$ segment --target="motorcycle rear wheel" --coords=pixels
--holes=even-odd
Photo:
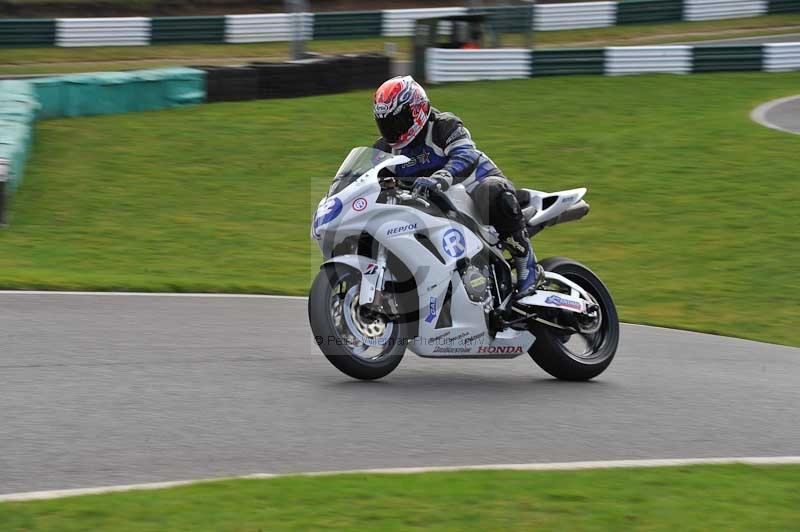
[[[331,364],[350,377],[363,380],[374,380],[386,376],[398,366],[404,354],[407,324],[371,316],[357,303],[360,289],[361,273],[354,268],[341,264],[325,264],[320,270],[311,288],[308,303],[309,320],[317,345]]]
[[[530,356],[545,371],[558,379],[574,381],[586,381],[598,376],[609,366],[615,356],[619,340],[619,321],[614,303],[609,292],[601,280],[590,270],[582,264],[564,257],[553,257],[541,261],[542,267],[547,271],[559,274],[579,285],[594,298],[600,309],[601,322],[597,331],[591,334],[575,333],[571,334],[559,328],[540,323],[534,323],[532,333],[537,337],[529,352]],[[573,344],[581,345],[584,349],[576,349]]]

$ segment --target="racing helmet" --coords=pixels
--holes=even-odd
[[[377,90],[374,97],[374,115],[379,130],[382,136],[393,149],[401,149],[411,143],[424,128],[429,118],[431,107],[425,91],[411,76],[399,76],[390,79],[382,84]]]

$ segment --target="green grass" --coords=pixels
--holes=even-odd
[[[167,531],[352,530],[616,530],[681,531],[704,530],[748,531],[796,530],[800,517],[800,466],[757,467],[733,465],[646,469],[551,472],[469,472],[404,475],[346,475],[327,477],[293,477],[265,480],[245,480],[214,482],[167,490],[122,493],[34,502],[0,504],[0,522],[7,531]]]
[[[0,75],[13,75],[117,70],[203,63],[220,64],[239,64],[254,60],[280,60],[288,57],[288,43],[255,43],[251,44],[184,44],[137,47],[42,48],[0,49]],[[539,47],[599,47],[613,45],[656,44],[800,32],[800,13],[762,16],[754,18],[661,24],[622,25],[608,28],[537,32],[534,43]],[[307,46],[310,51],[327,54],[378,51],[383,51],[386,42],[395,42],[400,58],[407,59],[410,54],[410,39],[404,38],[381,37],[363,39],[310,41]],[[522,35],[504,35],[502,44],[506,46],[518,46],[524,43]]]
[[[461,115],[478,143],[517,184],[549,191],[587,185],[592,212],[586,219],[547,230],[535,241],[540,257],[565,254],[588,264],[608,283],[624,321],[691,329],[800,346],[799,314],[800,280],[795,268],[800,259],[796,222],[800,206],[800,138],[752,124],[747,113],[763,101],[800,92],[800,74],[741,73],[682,76],[574,77],[460,84],[430,88],[433,104]],[[14,202],[11,227],[0,232],[0,288],[255,292],[305,295],[321,258],[308,237],[310,212],[351,146],[371,144],[375,136],[368,91],[322,97],[208,105],[169,111],[39,122],[30,170]]]

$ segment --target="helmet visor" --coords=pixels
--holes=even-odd
[[[411,129],[414,123],[412,113],[410,108],[406,107],[397,114],[392,114],[382,117],[376,117],[376,122],[379,130],[383,138],[390,144],[396,143],[400,137]]]

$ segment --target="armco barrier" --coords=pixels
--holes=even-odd
[[[668,73],[683,74],[695,72],[742,71],[767,71],[771,72],[800,70],[800,42],[761,45],[707,46],[667,45],[663,46],[611,47],[603,49],[469,50],[432,49],[426,50],[426,67],[427,81],[436,83],[482,79],[509,79],[521,77],[524,70],[516,66],[527,57],[530,62],[529,72],[531,76],[543,76],[577,74],[623,75],[649,73]],[[504,56],[502,52],[511,52],[512,56]]]
[[[341,39],[355,37],[376,37],[382,35],[382,13],[378,11],[363,11],[361,12],[346,12],[314,13],[313,18],[313,39],[321,39],[336,38]]]
[[[523,33],[532,28],[538,31],[546,31],[604,27],[634,23],[661,23],[682,20],[702,20],[757,16],[768,13],[800,12],[800,0],[620,0],[610,1],[478,7],[474,8],[456,7],[292,14],[284,13],[208,17],[106,18],[38,20],[0,19],[0,46],[79,46],[140,45],[156,43],[248,43],[291,40],[298,28],[304,39],[376,37],[405,37],[412,36],[417,19],[477,13],[486,13],[494,29],[501,32]],[[440,32],[449,32],[449,24],[442,24]]]
[[[617,6],[617,13],[616,24],[620,24],[661,23],[679,21],[683,18],[683,0],[621,0]]]
[[[534,4],[526,6],[512,6],[471,8],[468,13],[478,13],[487,15],[493,30],[506,33],[512,32],[521,33],[528,31],[533,28]]]
[[[463,50],[456,50],[429,48],[426,53],[426,80],[432,83],[441,83],[451,81],[466,81],[500,79],[525,78],[531,76],[530,50],[526,49]]]
[[[407,9],[387,10],[382,11],[382,27],[384,36],[408,36],[413,35],[415,23],[417,19],[460,15],[467,14],[469,9],[462,7],[454,7],[450,8]]]
[[[768,13],[770,14],[785,13],[800,12],[800,0],[768,0]]]
[[[158,17],[152,19],[151,34],[151,40],[152,44],[171,43],[220,43],[225,41],[225,18],[221,16],[209,16],[207,17]]]
[[[254,15],[226,15],[225,41],[229,43],[246,43],[287,41],[292,40],[295,30],[299,29],[302,37],[308,39],[312,37],[313,19],[309,14],[258,14]]]
[[[732,46],[693,46],[693,72],[744,71],[756,71],[762,69],[762,45],[736,45]]]
[[[625,75],[647,73],[668,73],[683,74],[690,73],[692,69],[692,46],[678,45],[674,46],[655,46],[609,47],[605,49],[605,75]]]
[[[800,43],[774,43],[772,44],[765,44],[763,50],[763,70],[770,72],[779,72],[796,70],[800,70]]]
[[[588,75],[604,73],[604,49],[556,49],[550,50],[542,49],[533,51],[531,55],[532,66],[531,70],[533,76],[570,75]]]
[[[0,47],[46,46],[52,46],[55,41],[56,27],[55,20],[41,19],[24,20],[22,19],[0,19]]]
[[[616,25],[616,18],[617,2],[582,2],[584,3],[560,4],[547,4],[537,5],[534,14],[534,29],[540,31],[607,27]]]
[[[767,0],[685,0],[684,9],[684,20],[693,21],[719,19],[753,17],[762,15],[767,13]]]
[[[129,18],[57,19],[56,26],[56,45],[64,47],[146,45],[150,44],[150,18],[131,17]]]

